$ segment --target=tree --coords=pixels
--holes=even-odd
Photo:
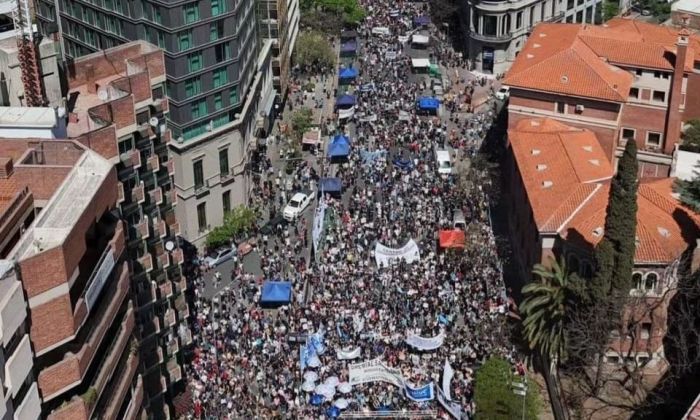
[[[596,269],[593,284],[598,289],[597,293],[609,293],[613,291],[624,295],[630,291],[636,244],[636,235],[637,193],[638,183],[637,179],[638,165],[636,157],[637,151],[636,144],[633,139],[628,139],[622,156],[619,161],[617,172],[611,182],[603,237],[595,251]]]
[[[256,213],[250,208],[243,206],[238,206],[224,216],[224,221],[222,225],[215,228],[207,235],[206,244],[207,248],[214,249],[226,245],[239,238],[241,234],[247,233],[250,228],[254,225],[257,218]]]
[[[326,68],[330,68],[334,67],[336,59],[336,54],[327,37],[320,33],[315,31],[303,31],[298,37],[294,51],[294,59],[295,63],[305,68],[305,70]]]
[[[606,22],[619,14],[619,4],[614,0],[612,1],[605,1],[602,8],[603,9],[602,16],[604,22]]]
[[[313,5],[325,12],[341,16],[344,23],[351,26],[359,24],[363,20],[366,15],[366,13],[362,6],[359,4],[358,0],[314,0]]]
[[[514,383],[521,383],[524,378],[514,374],[510,363],[501,357],[491,357],[476,372],[474,397],[476,402],[476,419],[507,420],[523,417],[523,397],[515,394],[513,390]],[[525,419],[537,419],[539,415],[541,404],[538,384],[526,377],[527,393],[525,397]]]
[[[524,299],[520,306],[521,313],[524,317],[523,324],[524,335],[530,349],[536,351],[547,363],[551,360],[565,361],[566,357],[566,339],[565,332],[566,320],[576,303],[574,291],[569,280],[570,275],[567,271],[565,262],[562,257],[560,262],[552,258],[550,268],[540,264],[534,266],[533,273],[539,277],[540,281],[533,281],[522,288]]]
[[[313,124],[313,113],[311,109],[305,107],[301,107],[294,111],[291,118],[291,127],[295,142],[301,142],[304,133],[308,131]]]

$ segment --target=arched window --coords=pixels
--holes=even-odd
[[[653,272],[646,274],[644,286],[645,290],[650,291],[655,289],[657,285],[658,277],[659,276],[655,273]]]
[[[568,271],[570,273],[578,273],[580,268],[580,261],[577,255],[576,255],[572,253],[570,254],[569,254],[567,259]]]
[[[632,281],[634,289],[642,290],[642,274],[639,272],[635,272],[632,276]]]

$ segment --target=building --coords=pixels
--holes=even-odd
[[[535,29],[504,80],[504,84],[511,86],[508,110],[509,127],[514,128],[520,120],[536,117],[554,118],[571,126],[589,129],[596,134],[610,162],[620,153],[626,139],[635,138],[639,148],[640,173],[644,177],[668,177],[674,149],[679,140],[683,121],[700,117],[700,96],[685,94],[691,92],[700,92],[700,38],[686,31],[632,20],[615,18],[600,26],[561,24],[540,24]]]
[[[512,205],[508,214],[513,248],[513,260],[524,283],[532,279],[531,269],[535,263],[549,264],[550,257],[565,258],[569,270],[577,273],[584,278],[591,278],[594,272],[593,249],[603,236],[613,166],[593,131],[569,126],[549,118],[524,118],[508,130],[510,154],[509,171]],[[673,178],[645,180],[639,185],[636,241],[631,296],[637,299],[624,315],[635,320],[636,339],[632,341],[630,331],[613,332],[611,345],[605,356],[608,363],[616,364],[633,360],[646,366],[662,367],[664,358],[663,339],[666,329],[666,308],[677,280],[679,261],[695,244],[699,233],[700,219],[677,200],[672,192]]]
[[[205,136],[214,129],[224,128],[237,129],[236,114],[240,113],[256,73],[256,58],[260,49],[259,35],[257,31],[256,2],[252,0],[233,2],[218,0],[206,0],[175,3],[164,3],[141,1],[110,0],[97,2],[38,0],[36,4],[37,21],[41,33],[47,35],[59,31],[68,60],[139,39],[147,41],[165,50],[167,81],[167,93],[170,103],[168,121],[174,138],[186,141]],[[56,20],[57,6],[60,19]]]
[[[554,0],[468,0],[462,3],[464,8],[461,14],[465,19],[462,23],[463,30],[467,37],[467,52],[472,68],[483,73],[502,74],[506,73],[524,46],[527,39],[535,26],[541,22],[556,22],[565,21],[570,23],[589,24],[594,23],[597,8],[601,0],[566,0],[566,2]]]
[[[41,414],[41,402],[33,371],[33,352],[31,348],[28,332],[26,303],[21,282],[17,280],[14,271],[14,264],[7,260],[0,260],[0,305],[1,341],[0,358],[3,367],[0,371],[0,378],[3,384],[2,391],[2,404],[0,404],[0,418],[7,419],[30,420],[39,418]],[[6,209],[3,205],[2,197],[0,197],[0,219],[5,216]],[[0,175],[0,186],[4,183]]]
[[[287,94],[289,76],[291,69],[291,59],[299,28],[300,13],[299,0],[265,0],[259,2],[259,14],[261,22],[260,31],[261,38],[272,40],[272,66],[274,85],[280,97],[280,103]]]
[[[700,30],[700,3],[694,0],[679,0],[671,3],[671,20],[674,25],[687,27],[694,30]]]
[[[236,206],[248,204],[250,181],[249,163],[257,148],[257,140],[270,124],[269,111],[262,107],[271,102],[260,99],[274,97],[273,78],[270,62],[272,41],[266,40],[256,62],[256,75],[235,123],[238,128],[233,131],[223,128],[214,128],[208,137],[202,137],[185,141],[174,141],[169,143],[170,155],[174,162],[174,186],[177,196],[176,219],[180,223],[181,235],[189,241],[198,246],[203,244],[207,234],[211,229],[223,223],[224,214]]]
[[[132,333],[137,339],[132,351],[140,374],[133,384],[114,383],[111,389],[132,394],[133,410],[137,413],[142,404],[154,418],[167,418],[175,416],[170,407],[170,402],[183,386],[182,350],[193,341],[188,325],[189,310],[185,295],[187,283],[181,272],[183,254],[178,244],[179,226],[175,216],[177,198],[173,182],[174,160],[169,158],[168,147],[172,137],[165,123],[170,107],[165,94],[166,73],[164,53],[161,49],[142,41],[136,41],[76,59],[71,64],[69,77],[68,136],[99,153],[115,167],[115,211],[123,227],[123,251],[132,300],[133,320],[137,326]]]

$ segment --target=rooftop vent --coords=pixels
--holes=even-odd
[[[538,171],[542,171],[546,169],[547,169],[547,165],[545,164],[538,164],[537,163],[536,168]]]
[[[599,227],[601,226],[597,227],[593,230],[593,235],[597,237],[598,237],[602,236],[604,229],[603,231],[603,227]]]
[[[658,226],[657,229],[660,235],[665,238],[669,238],[671,235],[671,234],[668,229]]]
[[[538,149],[532,149],[531,152],[532,155],[535,156],[539,155],[542,152]]]
[[[547,36],[546,33],[541,33],[538,35],[542,38]]]
[[[592,152],[593,149],[592,146],[583,146],[583,150],[587,152]]]
[[[597,159],[592,159],[588,161],[590,162],[590,163],[595,166],[600,166],[600,161]]]
[[[537,43],[534,43],[533,46],[533,48],[537,48],[541,47],[541,45]]]
[[[567,75],[562,75],[560,80],[561,80],[562,83],[568,83],[569,79]]]
[[[533,126],[540,126],[540,122],[537,120],[530,120],[530,125]]]
[[[534,55],[532,54],[528,54],[530,53],[526,54],[526,58],[530,59],[534,58]]]
[[[542,187],[545,188],[549,188],[553,186],[553,182],[549,180],[546,180],[542,182]]]

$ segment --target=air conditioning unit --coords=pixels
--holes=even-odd
[[[582,113],[585,109],[584,105],[577,104],[575,107],[575,112],[580,113]]]

